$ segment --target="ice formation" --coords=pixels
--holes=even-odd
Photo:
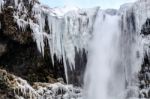
[[[36,41],[38,49],[42,54],[44,57],[44,48],[47,40],[50,49],[50,53],[53,65],[54,63],[54,56],[55,54],[58,60],[62,60],[63,58],[63,62],[65,70],[66,78],[66,79],[68,83],[68,79],[67,70],[70,66],[71,70],[75,69],[75,49],[77,49],[77,51],[82,51],[83,49],[87,49],[88,42],[92,36],[91,34],[93,29],[93,26],[97,12],[99,8],[87,9],[86,10],[73,7],[71,10],[69,7],[59,8],[49,8],[45,6],[40,5],[40,4],[30,0],[26,1],[33,5],[31,16],[29,18],[29,13],[30,13],[28,9],[25,5],[23,0],[17,1],[19,0],[14,0],[15,8],[14,15],[14,19],[20,29],[21,30],[25,31],[27,26],[31,26],[30,27],[33,33],[33,39]],[[45,29],[45,27],[48,27],[48,30]],[[1,5],[3,4],[2,0],[1,1]],[[48,22],[48,24],[45,23]]]
[[[82,99],[82,89],[80,88],[74,87],[71,85],[66,85],[59,83],[60,82],[54,84],[44,83],[35,83],[33,86],[33,87],[26,82],[25,80],[21,79],[19,79],[19,81],[18,85],[14,87],[14,91],[16,99],[27,99],[25,98],[34,99]]]

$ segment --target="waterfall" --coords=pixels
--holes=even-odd
[[[85,87],[88,88],[87,97],[86,99],[109,99],[108,94],[108,85],[111,75],[111,73],[113,69],[115,66],[118,56],[117,50],[118,50],[119,33],[120,33],[119,24],[120,17],[116,15],[109,15],[107,14],[103,11],[99,11],[94,28],[94,34],[93,40],[92,40],[88,57],[88,62],[87,71],[85,79],[87,81],[87,85],[89,85]]]
[[[50,8],[46,6],[43,6],[37,2],[31,2],[31,0],[27,0],[29,4],[33,7],[29,10],[23,0],[12,0],[12,4],[14,1],[14,7],[9,6],[10,8],[14,8],[13,16],[18,28],[25,32],[28,31],[29,26],[31,30],[31,37],[33,37],[33,41],[36,42],[38,50],[43,56],[46,54],[50,55],[53,66],[59,66],[53,63],[59,62],[63,63],[66,80],[67,84],[71,83],[70,78],[73,78],[71,73],[74,72],[77,74],[81,72],[81,67],[86,67],[84,82],[84,90],[72,86],[58,83],[54,84],[47,84],[46,92],[44,87],[36,90],[25,81],[21,79],[18,81],[23,83],[17,85],[16,89],[21,89],[21,92],[27,94],[23,91],[30,88],[31,92],[27,90],[27,93],[40,94],[34,97],[45,97],[45,93],[53,91],[53,94],[49,93],[48,97],[54,96],[54,98],[59,97],[63,99],[81,99],[82,96],[85,99],[139,99],[139,97],[143,99],[148,99],[150,91],[149,85],[150,79],[150,71],[149,66],[150,52],[150,27],[150,5],[150,0],[139,0],[132,4],[125,4],[117,10],[111,9],[101,10],[97,7],[89,9],[71,8]],[[3,9],[5,9],[5,4],[7,0],[0,0],[0,12],[3,13]],[[80,62],[84,52],[85,56],[88,59],[87,66],[85,66],[86,61],[84,62]],[[78,79],[82,79],[81,75],[73,75]],[[45,48],[50,50],[48,54],[47,50],[45,53]],[[32,14],[29,18],[28,13]],[[62,94],[58,95],[60,92],[61,90]],[[75,79],[74,82],[78,82]]]
[[[138,56],[142,53],[140,42],[140,38],[137,34],[135,28],[135,24],[134,17],[133,13],[121,15],[122,14],[111,14],[107,12],[104,10],[100,10],[98,13],[95,24],[94,25],[93,38],[90,43],[89,46],[88,60],[87,67],[85,75],[85,85],[84,87],[85,95],[84,99],[133,99],[138,98],[138,87],[137,85],[138,81],[137,73],[138,75],[138,70],[142,60],[142,56]]]

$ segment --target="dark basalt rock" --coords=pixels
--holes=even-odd
[[[0,64],[1,68],[3,68],[14,74],[23,78],[29,81],[30,83],[35,82],[49,82],[49,78],[56,78],[51,82],[55,82],[57,81],[56,79],[58,78],[62,78],[64,77],[63,64],[57,61],[56,60],[57,64],[55,64],[55,67],[53,67],[49,54],[46,54],[44,57],[39,53],[34,42],[26,44],[20,44],[17,42],[11,40],[9,41],[8,42],[8,52],[1,56],[0,59]],[[48,51],[46,52],[48,53]]]
[[[69,83],[74,84],[76,86],[83,86],[83,83],[85,82],[83,82],[85,70],[85,67],[87,63],[87,55],[85,50],[81,51],[77,52],[76,50],[75,63],[76,67],[75,70],[69,70],[68,74],[69,72]]]
[[[142,29],[141,34],[145,35],[149,35],[150,33],[150,19],[147,19],[146,22],[142,27]]]
[[[0,56],[1,56],[5,53],[7,52],[7,44],[3,43],[0,43]]]

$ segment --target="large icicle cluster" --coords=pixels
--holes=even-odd
[[[53,58],[54,54],[57,56],[58,60],[64,59],[63,60],[66,76],[66,78],[68,82],[67,71],[67,66],[69,65],[71,69],[75,69],[75,49],[77,49],[77,51],[84,49],[87,49],[87,46],[88,42],[92,35],[91,35],[94,22],[98,8],[86,10],[75,10],[67,13],[62,16],[58,16],[61,14],[56,11],[61,9],[45,9],[41,7],[39,8],[38,9],[39,5],[34,5],[33,12],[36,17],[37,20],[38,18],[38,25],[33,23],[32,19],[31,21],[30,19],[30,25],[33,31],[34,39],[36,40],[39,51],[44,55],[44,41],[45,37],[48,41],[48,45],[49,44],[52,62],[54,63],[54,59]],[[48,22],[49,32],[50,33],[46,33],[44,29],[45,28],[45,24],[46,18]]]
[[[75,50],[78,51],[82,51],[83,49],[87,49],[88,45],[88,42],[92,36],[93,25],[96,17],[97,12],[99,8],[88,9],[86,10],[81,9],[73,7],[73,8],[66,7],[62,8],[49,8],[40,4],[36,2],[32,2],[31,0],[26,1],[33,6],[30,13],[28,8],[26,7],[23,0],[17,1],[19,0],[14,0],[14,9],[15,7],[14,15],[14,19],[20,29],[24,31],[26,30],[27,26],[31,26],[30,27],[32,31],[33,39],[36,41],[38,49],[43,55],[44,57],[44,48],[48,41],[48,45],[49,45],[52,62],[54,65],[54,56],[55,54],[58,60],[62,60],[63,59],[64,68],[65,68],[66,79],[68,82],[67,70],[68,66],[70,66],[70,70],[75,69]],[[45,27],[49,27],[46,31]],[[32,13],[31,14],[31,15],[28,14]]]
[[[35,24],[34,24],[32,20],[30,20],[30,25],[33,31],[34,35],[34,39],[36,40],[39,51],[44,54],[44,41],[45,37],[48,41],[48,45],[49,44],[52,62],[54,63],[54,59],[53,58],[54,54],[57,56],[58,60],[64,59],[63,60],[66,76],[67,81],[68,81],[67,72],[67,65],[69,65],[71,69],[75,68],[75,49],[76,47],[77,51],[81,50],[84,48],[86,49],[88,42],[91,36],[92,28],[97,10],[97,8],[86,11],[85,10],[73,11],[68,13],[63,16],[58,16],[56,12],[54,16],[54,13],[50,13],[50,12],[48,9],[46,10],[42,8],[41,11],[37,11],[37,5],[34,6],[36,6],[34,10],[35,15],[37,16],[38,22],[39,25]],[[45,20],[47,16],[48,25],[49,29],[49,33],[46,33],[44,30],[45,24]]]

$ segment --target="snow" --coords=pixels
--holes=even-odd
[[[78,11],[79,9],[79,8],[71,6],[65,6],[61,8],[59,7],[54,8],[50,9],[55,13],[58,15],[56,16],[63,16],[69,12],[74,11]]]

